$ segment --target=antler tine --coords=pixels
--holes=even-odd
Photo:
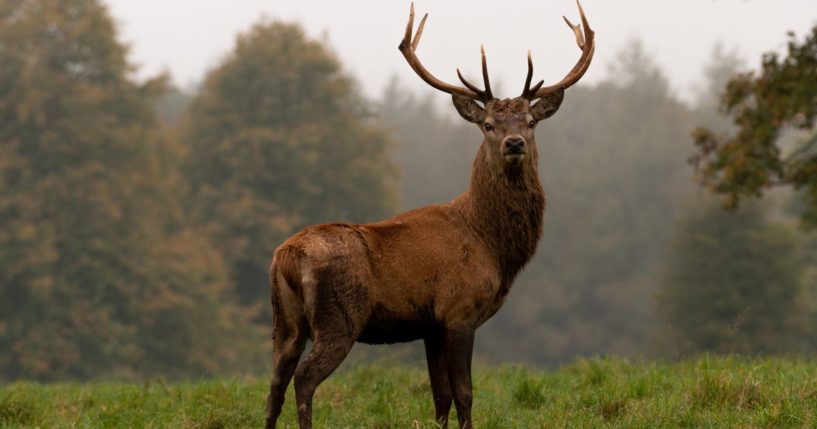
[[[427,12],[422,19],[420,23],[418,28],[417,33],[412,42],[412,51],[416,51],[416,49],[419,44],[421,36],[423,32],[426,21],[428,17],[428,16]],[[412,10],[413,8],[413,3],[412,5]]]
[[[485,90],[484,89],[483,95],[489,99],[493,98],[493,96],[490,84],[488,71],[487,66],[486,53],[485,55],[484,45],[481,45],[480,49],[481,51],[481,62],[483,78]]]
[[[484,93],[484,91],[479,89],[479,88],[467,81],[461,73],[458,67],[456,70],[458,77],[463,84],[469,89],[473,91],[478,94],[480,94]]]
[[[527,58],[528,70],[526,78],[525,86],[523,90],[522,96],[528,98],[534,93],[543,85],[544,81],[540,80],[533,88],[529,87],[531,82],[533,73],[533,66],[531,52],[529,49]]]
[[[530,89],[529,94],[531,98],[532,99],[536,98],[535,95],[536,92],[541,88],[544,83],[544,80],[541,80]]]
[[[469,89],[480,95],[480,100],[486,101],[494,98],[491,90],[487,67],[487,62],[484,48],[481,44],[481,54],[482,68],[483,80],[485,87],[484,91],[467,81],[461,73],[459,69],[457,69],[457,74],[461,82]]]
[[[580,80],[589,67],[593,57],[595,48],[595,33],[591,28],[579,0],[577,0],[577,4],[580,14],[582,25],[573,25],[566,17],[562,17],[574,33],[576,37],[576,41],[582,52],[582,54],[577,63],[562,81],[554,85],[546,87],[540,87],[529,92],[529,99],[535,99],[540,98],[553,92],[563,90],[571,86]]]
[[[571,28],[575,35],[577,44],[580,50],[583,50],[585,42],[583,33],[582,33],[580,25],[573,25],[567,17],[563,16],[564,20],[570,28]]]
[[[412,40],[412,36],[414,19],[414,6],[412,1],[410,12],[409,19],[404,36],[398,48],[417,75],[427,83],[438,90],[454,95],[487,102],[493,98],[490,89],[487,72],[487,66],[483,50],[482,62],[483,60],[483,76],[486,86],[486,90],[480,90],[466,81],[464,79],[458,69],[457,74],[466,86],[465,88],[449,84],[442,81],[433,76],[422,64],[416,56],[416,52],[428,15],[429,14],[425,14],[419,25],[416,36]]]
[[[531,51],[528,49],[527,62],[527,73],[525,83],[523,90],[523,96],[527,96],[530,90],[530,85],[532,78],[533,71],[533,67]]]
[[[413,27],[414,17],[415,15],[413,1],[410,6],[410,11],[409,20],[407,24],[405,32],[404,37],[401,41],[399,48],[401,51],[404,49],[404,46],[411,46],[411,49],[414,50],[416,49],[416,45],[412,45],[411,42]]]
[[[577,4],[580,14],[580,18],[584,27],[585,31],[589,31],[590,33],[594,34],[585,15],[583,8],[580,3],[579,0],[577,0]]]

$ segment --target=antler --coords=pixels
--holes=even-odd
[[[457,69],[457,74],[459,78],[465,86],[465,88],[445,83],[432,75],[421,63],[416,55],[416,49],[420,40],[428,14],[425,14],[420,23],[416,34],[412,41],[412,36],[414,17],[414,7],[412,1],[410,12],[410,16],[404,37],[399,46],[400,50],[413,70],[427,83],[438,90],[451,94],[481,101],[484,103],[493,99],[488,75],[487,64],[484,47],[481,47],[482,71],[485,89],[481,90],[466,80],[462,75],[459,69]]]
[[[593,57],[595,46],[594,32],[590,27],[581,5],[578,0],[577,3],[580,14],[582,25],[573,25],[566,17],[562,17],[575,34],[577,44],[582,51],[582,54],[577,63],[564,79],[558,83],[547,87],[542,87],[543,81],[538,82],[532,89],[530,85],[533,71],[533,67],[530,52],[528,54],[528,71],[524,90],[522,96],[531,100],[541,98],[556,91],[563,90],[571,86],[580,80],[589,67]]]

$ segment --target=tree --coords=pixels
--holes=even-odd
[[[200,93],[193,101],[184,126],[183,137],[189,151],[185,172],[192,185],[190,200],[194,219],[205,227],[229,263],[232,280],[245,304],[267,302],[267,272],[274,248],[288,235],[305,225],[333,221],[366,221],[380,219],[394,211],[394,168],[389,158],[391,145],[386,133],[375,125],[355,84],[342,70],[339,62],[322,43],[308,39],[297,25],[273,22],[258,24],[238,38],[233,52],[207,76]]]
[[[730,123],[728,119],[719,114],[719,106],[729,81],[744,68],[745,62],[736,49],[728,50],[721,44],[716,44],[711,53],[710,61],[704,66],[702,83],[695,88],[695,106],[701,116],[700,121],[708,128],[721,132],[721,128],[729,129]]]
[[[474,130],[472,125],[438,107],[439,97],[435,92],[420,96],[408,93],[394,77],[383,94],[377,110],[380,119],[397,141],[394,159],[403,176],[400,188],[400,198],[404,208],[413,208],[449,201],[468,188],[474,156],[481,138],[478,131]]]
[[[684,354],[703,351],[726,353],[779,353],[796,351],[803,338],[807,309],[803,303],[802,268],[797,253],[797,241],[792,231],[785,225],[770,223],[758,204],[749,204],[734,212],[724,211],[712,203],[698,200],[680,222],[671,241],[658,297],[659,309],[669,330],[661,333],[660,348],[664,354]]]
[[[735,135],[723,135],[704,127],[697,128],[693,134],[698,151],[690,160],[698,170],[701,182],[718,193],[725,195],[727,207],[736,208],[743,197],[759,197],[766,189],[781,185],[798,189],[803,199],[802,210],[803,224],[808,227],[817,226],[817,134],[813,130],[817,113],[817,25],[801,44],[791,33],[785,58],[772,51],[763,56],[760,73],[750,72],[739,74],[729,81],[721,100],[723,113],[731,117],[736,129]],[[784,145],[782,137],[791,129],[802,130],[808,134],[799,137],[793,145]]]
[[[115,27],[105,8],[96,0],[11,1],[0,4],[0,235],[0,376],[0,380],[22,377],[46,380],[103,376],[131,376],[158,373],[169,375],[195,374],[222,369],[241,360],[238,340],[246,337],[237,308],[231,304],[223,262],[204,236],[188,227],[181,206],[181,177],[176,173],[179,151],[163,134],[152,105],[165,86],[162,78],[141,84],[132,81],[125,48],[116,41]]]
[[[540,361],[561,362],[572,356],[605,353],[636,355],[644,349],[654,317],[651,301],[657,273],[678,207],[678,200],[687,190],[683,159],[685,138],[692,123],[689,109],[673,95],[668,79],[638,41],[634,41],[619,52],[608,79],[591,88],[577,88],[566,99],[559,113],[542,125],[537,141],[543,146],[541,167],[548,200],[544,236],[533,265],[520,279],[518,295],[509,297],[509,304],[518,305],[515,324],[517,331],[532,323],[546,328],[539,332],[531,332],[530,351]]]

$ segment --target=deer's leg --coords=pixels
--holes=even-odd
[[[285,399],[285,393],[288,385],[291,380],[305,346],[309,332],[309,328],[302,307],[281,276],[273,281],[271,289],[273,318],[273,372],[267,404],[266,428],[271,429],[275,427]]]
[[[442,335],[436,333],[424,340],[428,369],[435,407],[435,420],[444,429],[448,428],[448,417],[451,407],[453,399],[448,373],[447,364],[445,358]]]
[[[311,350],[304,361],[299,364],[295,372],[295,387],[300,429],[312,429],[312,399],[317,386],[327,378],[342,362],[354,344],[354,340],[349,338],[331,338],[331,339],[316,337]]]
[[[450,385],[452,391],[457,412],[460,429],[472,429],[472,423],[471,417],[472,395],[471,364],[474,336],[474,329],[457,329],[455,330],[447,330],[445,334],[444,346]]]
[[[294,373],[301,355],[304,349],[308,335],[308,328],[305,321],[293,330],[275,326],[273,337],[273,374],[267,404],[266,429],[274,429],[285,399],[285,393]]]
[[[312,309],[307,311],[313,339],[312,348],[305,359],[298,366],[295,372],[295,387],[300,429],[312,429],[312,399],[317,386],[327,378],[343,361],[351,349],[364,326],[369,314],[368,302],[365,289],[354,272],[342,263],[316,271],[313,279],[304,283],[305,301],[314,303]]]

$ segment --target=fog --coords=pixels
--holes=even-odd
[[[146,77],[167,69],[181,86],[195,82],[231,48],[236,34],[262,18],[299,22],[311,36],[325,38],[370,96],[379,95],[391,76],[397,74],[414,89],[421,89],[423,84],[413,77],[396,48],[408,18],[409,1],[360,0],[340,1],[242,0],[231,2],[212,0],[106,0],[120,25],[122,39],[132,46],[132,61],[141,65],[139,74]],[[817,18],[817,3],[812,0],[788,0],[783,2],[731,0],[649,1],[623,0],[617,1],[585,0],[583,4],[598,40],[595,63],[582,82],[593,83],[603,78],[616,53],[631,39],[638,38],[669,76],[674,88],[687,100],[714,46],[719,43],[729,50],[734,49],[755,66],[761,53],[785,47],[783,36],[788,30],[803,34]],[[572,67],[578,55],[571,33],[561,19],[562,14],[576,23],[579,16],[572,0],[504,2],[499,10],[496,2],[481,0],[467,2],[418,0],[415,5],[418,16],[428,12],[430,18],[418,53],[427,68],[444,80],[454,80],[457,66],[469,77],[479,73],[479,45],[485,44],[492,77],[506,84],[507,92],[501,96],[515,96],[524,81],[526,52],[531,48],[538,78],[556,82]]]
[[[448,201],[468,189],[483,125],[461,120],[447,95],[433,90],[414,74],[396,49],[408,19],[408,2],[330,2],[57,0],[12,2],[0,8],[0,290],[0,351],[0,381],[259,374],[269,370],[271,310],[268,272],[274,249],[305,226],[330,222],[368,223],[383,220],[412,208]],[[521,166],[541,180],[547,196],[544,231],[537,249],[498,313],[480,328],[474,347],[477,361],[556,366],[595,354],[675,360],[699,353],[794,354],[817,352],[817,235],[806,226],[817,226],[817,113],[813,110],[817,79],[817,6],[813,1],[693,1],[673,3],[587,0],[583,5],[597,36],[594,62],[580,83],[567,89],[556,113],[534,125],[538,164]],[[489,2],[419,2],[416,14],[430,13],[418,55],[432,74],[454,84],[456,67],[479,83],[479,45],[485,44],[495,95],[510,98],[522,90],[527,49],[532,49],[537,80],[558,81],[581,55],[560,15],[579,20],[573,1],[504,3],[500,12]],[[372,358],[422,363],[422,342],[396,347],[355,347],[351,364]],[[782,53],[774,62],[767,57],[762,76],[739,73],[759,66],[769,50]],[[724,196],[742,199],[738,210],[724,211]],[[729,113],[718,108],[724,98],[739,106]],[[148,78],[167,72],[173,82]]]

